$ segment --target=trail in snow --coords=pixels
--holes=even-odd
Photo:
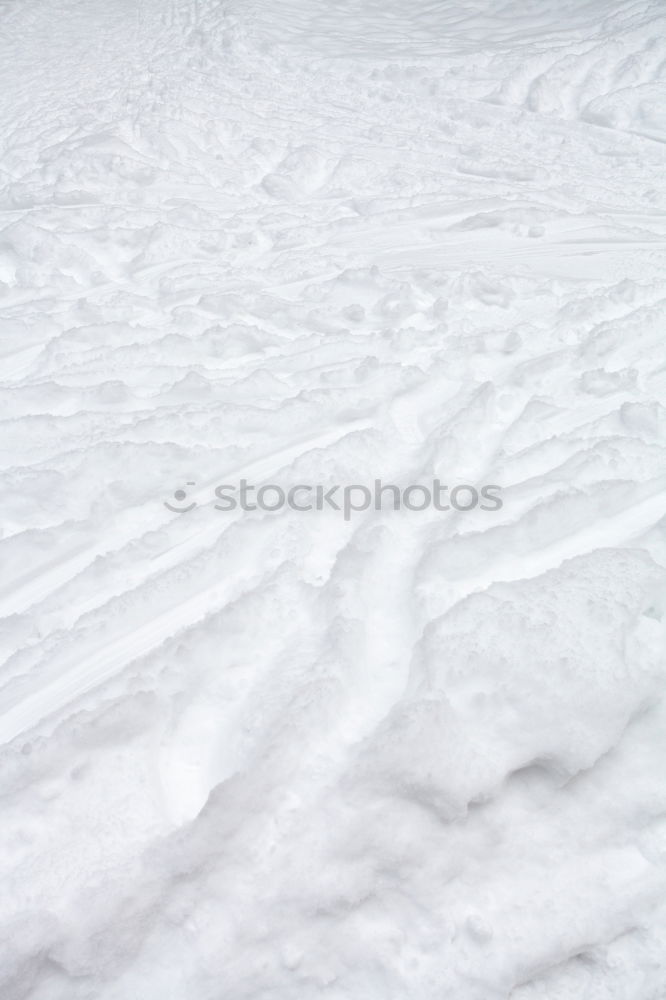
[[[0,585],[1,995],[8,1000],[279,1000],[663,999],[666,831],[663,610],[666,557],[666,191],[666,18],[660,2],[372,2],[131,2],[0,3],[0,431],[2,579]],[[214,487],[247,478],[258,483],[500,483],[501,511],[360,511],[348,521],[334,511],[216,511]],[[174,515],[163,505],[184,487],[197,509]]]

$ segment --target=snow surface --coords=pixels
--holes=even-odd
[[[656,0],[110,0],[0,0],[0,456],[2,463],[0,750],[0,998],[7,1000],[660,1000],[666,998],[666,720],[663,616],[666,605],[666,8]],[[214,487],[223,482],[416,483],[500,483],[502,511],[408,511],[225,513],[215,509]],[[164,506],[183,487],[198,505],[183,515]]]

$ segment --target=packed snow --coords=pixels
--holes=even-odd
[[[666,142],[666,7],[657,0],[61,0],[0,0],[0,615],[0,870],[0,998],[7,1000],[661,1000],[666,997]],[[254,509],[219,501],[239,485],[355,491],[353,504]],[[436,482],[502,496],[498,504],[366,504],[377,481],[417,497]]]

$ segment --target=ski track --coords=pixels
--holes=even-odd
[[[666,15],[658,0],[480,2],[264,0],[17,1],[0,3],[0,556],[0,788],[3,804],[0,990],[3,1000],[352,1000],[660,1000],[666,992],[666,822],[663,606],[666,558]],[[244,478],[257,483],[499,483],[502,511],[268,513],[215,510],[215,486]],[[164,507],[185,484],[192,512],[175,514]]]

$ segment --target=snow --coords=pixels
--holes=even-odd
[[[658,0],[338,0],[165,0],[0,0],[0,801],[0,996],[6,1000],[662,1000],[666,994],[666,656],[666,367],[663,350],[666,292],[666,11]],[[442,510],[219,510],[215,489],[242,482],[283,485],[500,485],[502,509]]]

